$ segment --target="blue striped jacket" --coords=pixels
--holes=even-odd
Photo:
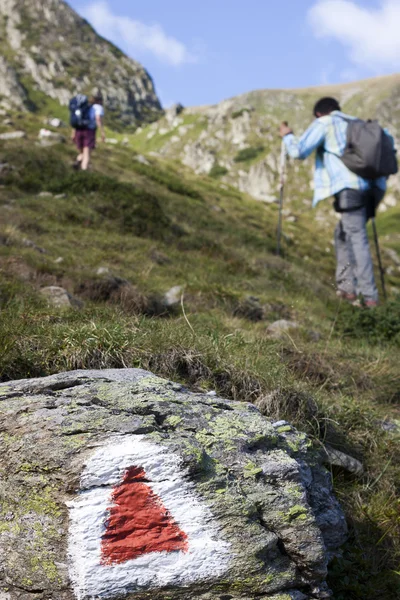
[[[372,185],[386,191],[386,176],[375,180],[367,180],[360,177],[348,169],[339,157],[343,155],[346,145],[346,137],[348,124],[346,120],[355,118],[338,111],[334,111],[329,115],[323,116],[315,120],[299,139],[292,134],[285,135],[284,141],[288,154],[293,158],[302,160],[306,158],[315,150],[316,154],[314,178],[314,193],[313,206],[317,205],[321,200],[328,198],[347,188],[359,190],[365,190],[370,189]]]

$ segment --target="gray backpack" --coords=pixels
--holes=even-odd
[[[346,148],[341,158],[343,162],[349,170],[366,179],[375,179],[382,176],[389,176],[398,173],[398,166],[396,154],[391,137],[385,133],[383,129],[376,120],[369,120],[365,121],[357,119],[345,119],[348,123]]]

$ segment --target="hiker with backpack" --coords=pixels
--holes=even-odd
[[[376,121],[363,121],[343,113],[337,100],[328,96],[319,100],[314,107],[315,120],[301,137],[297,138],[287,123],[281,123],[280,133],[287,152],[293,158],[303,160],[316,151],[316,160],[314,182],[314,207],[323,199],[334,197],[334,210],[342,215],[335,231],[335,242],[337,265],[336,273],[337,295],[355,305],[372,308],[378,305],[378,292],[374,276],[372,258],[366,228],[368,220],[375,217],[375,212],[385,193],[388,175],[397,173],[397,163],[393,137],[386,131],[382,129]]]
[[[89,100],[84,94],[79,94],[71,100],[69,107],[70,109],[70,122],[72,129],[72,139],[75,143],[80,153],[73,165],[75,169],[87,170],[89,165],[92,151],[96,146],[96,133],[99,128],[101,135],[101,140],[105,142],[105,135],[103,122],[104,112],[102,95],[92,96]]]

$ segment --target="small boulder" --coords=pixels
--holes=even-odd
[[[362,476],[364,472],[364,468],[361,462],[353,457],[343,452],[326,445],[325,448],[325,458],[324,462],[329,465],[339,467],[350,473],[351,473],[357,476]]]
[[[138,162],[145,165],[150,165],[150,163],[143,155],[139,154],[135,156],[134,159]]]
[[[66,125],[61,119],[57,118],[50,118],[48,121],[48,125],[55,128],[65,127]]]
[[[179,303],[181,300],[182,295],[184,288],[183,286],[173,286],[164,296],[164,302],[165,306],[170,307],[175,305]]]
[[[182,113],[184,109],[183,105],[179,103],[176,103],[169,108],[165,111],[165,115],[166,119],[170,125],[172,124],[176,117]]]
[[[45,191],[43,191],[38,194],[39,197],[53,197],[53,194],[51,192]]]
[[[287,332],[291,329],[297,329],[299,326],[299,324],[293,321],[288,321],[283,319],[273,323],[268,326],[267,330],[267,334],[271,337],[277,339],[283,339],[285,332]]]
[[[233,312],[233,316],[247,319],[253,322],[262,321],[265,315],[264,307],[260,303],[258,298],[250,296],[240,302]]]
[[[56,286],[50,286],[41,289],[40,291],[43,296],[47,299],[48,303],[56,308],[71,308],[72,306],[76,306],[76,302],[73,298],[64,288]]]
[[[48,141],[64,143],[66,140],[64,136],[58,133],[53,132],[47,129],[46,129],[41,128],[38,135],[39,140],[43,140]]]
[[[13,132],[9,132],[0,134],[0,140],[10,140],[26,138],[27,136],[26,132],[22,131],[15,131]]]
[[[102,371],[80,370],[41,378],[0,383],[1,415],[0,453],[2,522],[0,530],[1,580],[11,600],[110,598],[228,600],[263,598],[270,600],[321,600],[330,597],[326,583],[327,565],[348,537],[345,516],[333,493],[330,473],[320,463],[311,439],[285,422],[276,428],[254,405],[190,391],[179,384],[162,379],[147,371],[131,369],[109,369]]]
[[[26,238],[25,237],[22,241],[22,245],[26,247],[29,247],[35,250],[40,253],[46,253],[46,250],[43,248],[36,245],[33,241]]]
[[[164,265],[169,264],[171,263],[171,259],[169,257],[162,253],[156,250],[153,250],[150,255],[151,260],[159,265]]]

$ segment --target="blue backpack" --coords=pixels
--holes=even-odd
[[[69,104],[70,116],[70,124],[72,128],[77,130],[88,129],[91,123],[91,117],[90,113],[91,109],[87,96],[79,94],[73,98],[72,98]]]

